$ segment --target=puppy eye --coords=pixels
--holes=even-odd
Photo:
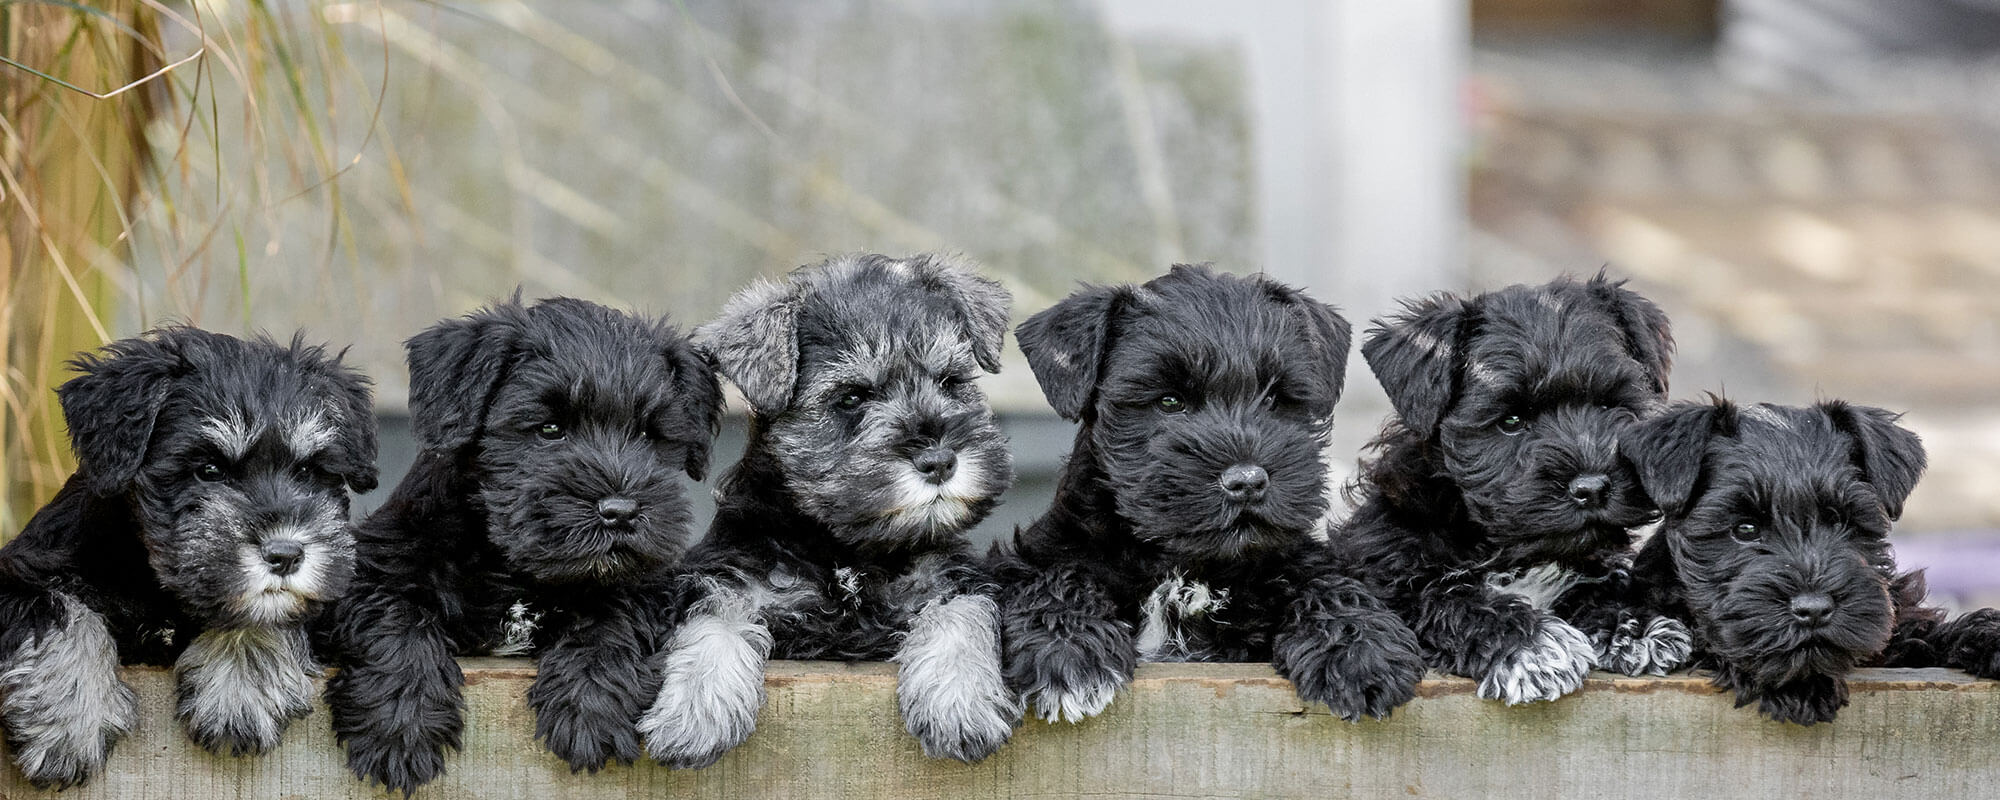
[[[213,482],[225,480],[226,472],[218,463],[210,462],[203,464],[196,468],[195,474],[198,479],[205,482]]]
[[[538,426],[535,432],[538,437],[545,440],[559,440],[565,438],[567,432],[562,425],[554,422],[545,422]]]
[[[1528,424],[1525,418],[1519,415],[1508,415],[1500,420],[1496,426],[1503,435],[1511,436],[1520,434],[1528,428]]]
[[[869,399],[867,392],[856,390],[851,390],[843,393],[837,398],[834,404],[839,410],[850,411],[858,408]]]
[[[1761,535],[1761,530],[1758,525],[1748,522],[1740,522],[1731,528],[1730,536],[1738,542],[1749,543],[1757,541]]]
[[[1179,413],[1186,410],[1186,402],[1180,396],[1173,394],[1168,394],[1162,396],[1155,401],[1155,406],[1160,410],[1166,413]]]

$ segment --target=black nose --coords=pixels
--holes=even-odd
[[[1790,609],[1793,616],[1800,624],[1815,629],[1823,627],[1830,621],[1834,610],[1834,603],[1828,595],[1816,591],[1795,596],[1791,601]]]
[[[1268,476],[1264,469],[1257,465],[1239,464],[1226,469],[1222,474],[1219,484],[1231,499],[1239,501],[1254,501],[1262,498],[1268,485]]]
[[[1609,481],[1607,476],[1600,474],[1588,474],[1575,477],[1568,486],[1567,494],[1579,508],[1598,508],[1605,505]]]
[[[597,511],[602,521],[607,524],[618,525],[623,525],[631,523],[638,513],[638,502],[628,498],[615,496],[602,499],[597,503]]]
[[[943,446],[932,446],[916,454],[912,459],[913,467],[931,484],[942,484],[950,479],[955,473],[957,459],[955,451]]]
[[[304,553],[303,548],[298,542],[290,540],[277,540],[264,543],[261,548],[262,557],[272,573],[281,577],[288,576],[298,571]]]

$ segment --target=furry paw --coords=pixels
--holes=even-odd
[[[899,665],[898,701],[909,732],[920,740],[927,756],[975,763],[994,752],[1008,740],[1021,715],[1020,703],[1002,677],[996,603],[990,598],[973,594],[928,603],[915,617],[893,661]]]
[[[1049,723],[1062,722],[1077,723],[1099,714],[1109,706],[1118,691],[1130,680],[1129,676],[1105,669],[1092,675],[1077,675],[1072,682],[1065,682],[1060,685],[1054,682],[1031,688],[1023,694],[1024,702],[1032,704],[1040,718]]]
[[[136,694],[118,678],[116,648],[101,617],[72,598],[58,594],[65,616],[62,622],[17,649],[0,664],[0,718],[4,718],[7,739],[21,772],[35,787],[63,789],[80,784],[101,771],[115,743],[135,727],[138,716]]]
[[[196,638],[177,660],[177,715],[190,739],[209,751],[233,756],[260,755],[276,748],[290,722],[310,714],[318,665],[313,662],[304,631],[289,629],[244,628],[205,631]]]
[[[639,734],[630,716],[616,713],[613,709],[581,703],[562,708],[551,702],[537,706],[536,733],[549,751],[566,762],[573,772],[595,773],[613,760],[627,765],[638,758],[641,752]]]
[[[1761,714],[1775,721],[1807,726],[1835,720],[1839,710],[1849,702],[1847,685],[1843,679],[1830,676],[1816,676],[1811,678],[1749,692],[1739,690],[1736,706],[1741,707],[1755,700]]]
[[[1595,637],[1596,662],[1599,667],[1629,676],[1664,675],[1685,663],[1692,653],[1692,637],[1685,625],[1674,618],[1657,616],[1642,625],[1639,619],[1629,617],[1623,620],[1615,631],[1600,633]]]
[[[1353,624],[1343,637],[1292,634],[1276,644],[1273,664],[1282,675],[1293,682],[1301,699],[1311,703],[1325,703],[1333,714],[1352,723],[1367,717],[1381,719],[1414,697],[1416,684],[1422,677],[1425,667],[1414,633],[1391,614],[1382,611],[1381,618],[1367,621],[1373,624]]]
[[[1138,657],[1130,628],[1115,620],[1064,613],[1048,613],[1004,619],[1007,681],[1044,721],[1077,723],[1101,713],[1113,700],[1118,690],[1130,681]]]
[[[406,798],[419,787],[430,782],[443,773],[445,765],[444,747],[431,742],[435,734],[416,733],[408,737],[419,741],[406,743],[397,732],[386,732],[382,735],[372,733],[353,735],[346,738],[347,762],[349,768],[358,779],[379,784],[391,792],[402,793]]]
[[[1526,645],[1511,652],[1503,653],[1480,679],[1478,694],[1480,698],[1501,700],[1511,705],[1540,701],[1553,701],[1580,688],[1594,662],[1594,653],[1588,638],[1576,628],[1551,615],[1544,614],[1539,619],[1535,633]]]
[[[457,665],[440,649],[423,653],[419,647],[409,647],[405,652],[419,669],[389,669],[367,666],[347,666],[330,678],[325,692],[336,737],[346,748],[348,768],[359,778],[407,795],[440,775],[445,769],[447,749],[459,748],[462,731],[462,702]]]
[[[674,636],[661,670],[662,685],[652,705],[641,715],[637,728],[650,755],[667,766],[685,769],[706,767],[746,739],[755,730],[756,716],[764,701],[764,667],[773,642],[768,630],[737,613],[692,615]]]

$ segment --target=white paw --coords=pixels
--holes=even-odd
[[[1039,717],[1050,723],[1061,722],[1077,723],[1101,713],[1113,700],[1117,692],[1128,679],[1120,673],[1107,670],[1095,678],[1074,686],[1061,688],[1046,686],[1034,688],[1025,693],[1025,700],[1033,704]]]
[[[1651,675],[1664,675],[1685,663],[1692,654],[1692,637],[1685,625],[1675,618],[1654,617],[1641,628],[1639,619],[1627,619],[1612,633],[1600,636],[1596,644],[1597,662],[1600,667],[1630,676]]]
[[[319,666],[313,662],[305,634],[298,629],[245,628],[207,631],[198,636],[176,662],[177,688],[177,713],[191,739],[211,751],[233,755],[260,754],[277,747],[291,721],[310,713]]]
[[[908,730],[921,741],[927,756],[975,762],[991,754],[1007,741],[1022,710],[1002,677],[996,604],[991,598],[968,595],[929,603],[916,616],[894,660],[899,666],[898,700]]]
[[[692,614],[675,636],[664,659],[662,686],[652,706],[641,716],[637,726],[649,753],[659,761],[674,768],[698,768],[710,765],[753,733],[757,714],[764,701],[764,668],[773,642],[767,629],[736,614]]]
[[[117,677],[117,653],[101,617],[72,598],[59,596],[65,607],[66,621],[8,655],[0,665],[0,711],[14,747],[14,758],[26,778],[36,786],[62,788],[79,784],[101,771],[114,744],[137,725],[137,696]]]
[[[1578,689],[1594,664],[1595,654],[1589,640],[1581,631],[1552,615],[1543,614],[1537,631],[1528,646],[1507,654],[1480,680],[1478,697],[1501,700],[1511,705],[1540,701],[1552,701]]]

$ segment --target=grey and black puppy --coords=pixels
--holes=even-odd
[[[1381,717],[1412,697],[1423,667],[1411,629],[1359,582],[1313,532],[1327,511],[1325,450],[1351,344],[1349,324],[1332,308],[1273,280],[1217,274],[1206,267],[1175,266],[1171,273],[1140,286],[1087,287],[1023,323],[1018,338],[1049,401],[1060,415],[1082,423],[1050,511],[993,555],[1002,590],[1009,684],[1032,700],[1044,719],[1076,721],[1100,712],[1132,675],[1136,661],[1269,661],[1311,702],[1323,702],[1342,718]]]
[[[686,612],[661,658],[662,689],[639,725],[651,754],[673,767],[704,767],[749,736],[763,700],[763,671],[768,658],[863,660],[893,659],[899,666],[899,702],[908,728],[931,756],[976,761],[1006,742],[1020,711],[1002,679],[993,590],[963,534],[988,513],[1013,479],[1007,445],[974,378],[998,370],[1010,297],[960,261],[927,254],[904,259],[863,255],[840,257],[743,290],[696,337],[751,403],[751,426],[746,454],[719,482],[717,517],[707,538],[688,556],[692,577],[682,599]]]
[[[376,426],[366,379],[319,346],[235,338],[185,326],[118,341],[73,362],[82,374],[58,390],[80,467],[59,492],[0,553],[0,716],[17,765],[36,786],[70,787],[98,773],[115,742],[137,722],[136,698],[115,672],[120,663],[174,665],[178,715],[192,739],[209,750],[241,755],[273,749],[292,720],[309,714],[318,667],[303,622],[346,588],[352,575],[354,536],[348,517],[348,490],[367,491],[376,485]]]

